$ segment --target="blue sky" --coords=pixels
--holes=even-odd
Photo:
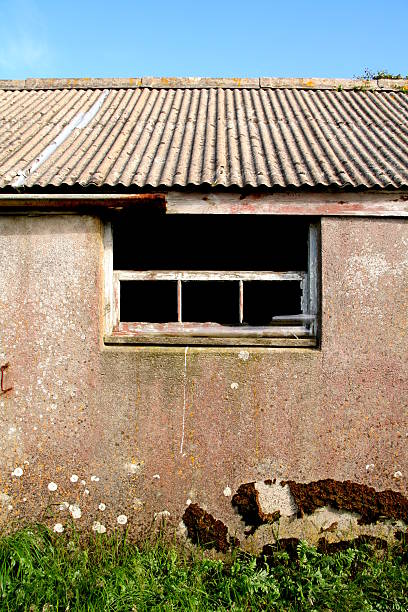
[[[281,76],[352,77],[362,73],[365,68],[408,74],[408,0],[239,0],[173,1],[107,0],[0,0],[0,78],[53,77],[204,76]]]

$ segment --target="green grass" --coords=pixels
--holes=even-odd
[[[84,543],[76,533],[57,535],[40,525],[0,539],[0,610],[41,612],[58,610],[75,611],[83,610],[110,611],[178,610],[203,612],[207,610],[226,611],[263,610],[402,611],[408,610],[408,579],[407,554],[403,547],[397,550],[375,551],[367,545],[349,549],[331,556],[322,554],[303,544],[298,545],[298,560],[291,561],[285,552],[277,552],[270,565],[238,552],[223,561],[210,558],[201,550],[191,553],[161,539],[138,546],[116,536],[96,536]]]

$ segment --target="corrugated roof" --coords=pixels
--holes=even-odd
[[[87,187],[179,188],[188,186],[267,187],[408,188],[408,107],[407,82],[377,82],[364,84],[340,80],[235,79],[139,80],[116,80],[0,82],[0,188]]]

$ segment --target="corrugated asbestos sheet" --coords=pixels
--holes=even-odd
[[[194,87],[164,88],[141,87],[136,88],[21,90],[0,90],[0,187],[91,186],[122,186],[171,188],[184,186],[265,187],[318,187],[322,186],[378,188],[408,187],[408,95],[401,91],[373,91],[220,87],[216,88]]]

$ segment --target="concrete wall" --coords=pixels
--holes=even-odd
[[[408,417],[407,360],[408,224],[403,220],[328,218],[322,219],[322,349],[189,348],[185,363],[185,348],[104,347],[102,341],[103,280],[101,223],[95,217],[71,215],[0,216],[0,358],[9,364],[4,383],[14,388],[0,396],[1,509],[3,525],[12,525],[16,519],[34,519],[65,526],[72,515],[82,528],[119,528],[125,517],[134,535],[169,513],[171,523],[177,525],[187,507],[205,509],[242,538],[244,523],[230,502],[242,484],[266,481],[271,504],[274,479],[300,483],[328,479],[372,486],[377,492],[388,488],[406,494]],[[345,501],[344,509],[356,512],[355,506]]]

